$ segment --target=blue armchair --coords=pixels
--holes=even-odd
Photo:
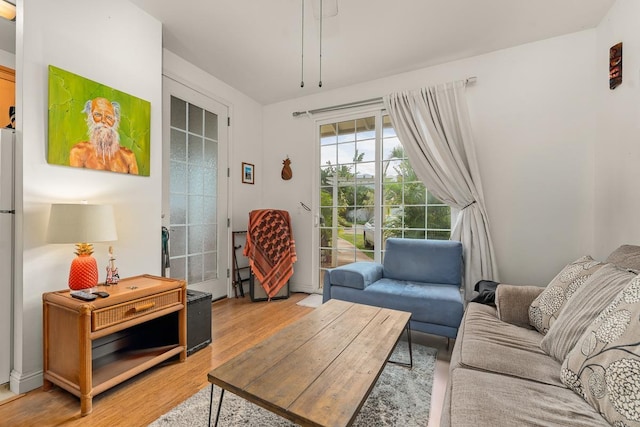
[[[449,338],[455,338],[464,312],[464,307],[460,290],[462,274],[462,243],[453,241],[389,238],[386,242],[386,250],[383,264],[372,262],[357,262],[338,267],[327,271],[324,277],[323,303],[332,298],[353,302],[405,311],[412,313],[410,325],[412,329]]]

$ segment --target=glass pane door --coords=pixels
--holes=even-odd
[[[168,203],[164,219],[170,231],[169,246],[170,277],[186,279],[189,288],[212,292],[214,299],[228,295],[227,268],[228,264],[226,206],[227,181],[226,176],[226,108],[179,84],[165,81],[165,87],[170,86],[167,92],[169,113],[168,151],[168,187],[164,190]]]
[[[376,151],[376,116],[320,125],[320,212],[319,231],[320,253],[320,283],[322,283],[324,270],[356,261],[370,261],[374,259],[373,245],[368,243],[367,238],[373,239],[373,231],[368,229],[373,216],[375,203]]]
[[[384,257],[385,240],[390,237],[422,239],[449,239],[452,219],[450,207],[443,203],[430,193],[414,172],[388,116],[380,111],[371,116],[339,121],[326,121],[319,124],[320,160],[319,183],[319,265],[319,283],[322,287],[325,270],[357,261],[382,261]]]

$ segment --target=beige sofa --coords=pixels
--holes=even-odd
[[[546,326],[542,325],[538,304],[546,304],[545,311],[550,305],[549,291],[542,297],[543,287],[499,285],[496,291],[496,307],[474,303],[468,304],[452,352],[448,384],[440,426],[637,426],[636,421],[620,420],[617,414],[603,416],[607,411],[587,399],[581,388],[574,386],[575,391],[565,386],[567,375],[562,376],[564,362],[566,368],[567,358],[580,356],[579,351],[587,331],[583,324],[569,333],[563,325],[577,319],[591,327],[593,322],[581,313],[593,302],[599,314],[603,305],[611,312],[610,303],[621,293],[620,284],[634,278],[640,268],[640,247],[624,245],[612,253],[604,262],[599,262],[581,263],[578,273],[585,275],[576,279],[576,267],[568,264],[549,285],[548,290],[562,279],[566,281],[564,306],[545,318]],[[588,303],[572,300],[588,297],[586,289],[596,289],[592,281],[614,271],[618,284],[611,284],[605,280],[595,295],[591,295]],[[631,397],[632,411],[637,409],[639,396],[636,389]],[[639,328],[635,325],[636,331],[628,332],[638,337]],[[544,333],[539,332],[531,323],[535,323]],[[605,288],[609,290],[602,295],[600,290]],[[565,359],[557,359],[569,352]],[[637,345],[633,351],[640,353]],[[590,267],[597,272],[587,271]]]

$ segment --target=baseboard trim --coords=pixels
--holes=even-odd
[[[31,373],[25,374],[12,370],[10,377],[10,391],[16,394],[22,394],[40,387],[43,385],[43,372],[42,370]]]
[[[310,294],[317,293],[322,293],[322,290],[314,287],[313,285],[307,284],[302,284],[298,283],[290,282],[290,291],[293,292],[301,292]]]

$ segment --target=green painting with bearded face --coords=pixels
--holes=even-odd
[[[150,102],[141,99],[50,65],[49,71],[48,150],[48,163],[97,170],[146,176],[150,176]]]

